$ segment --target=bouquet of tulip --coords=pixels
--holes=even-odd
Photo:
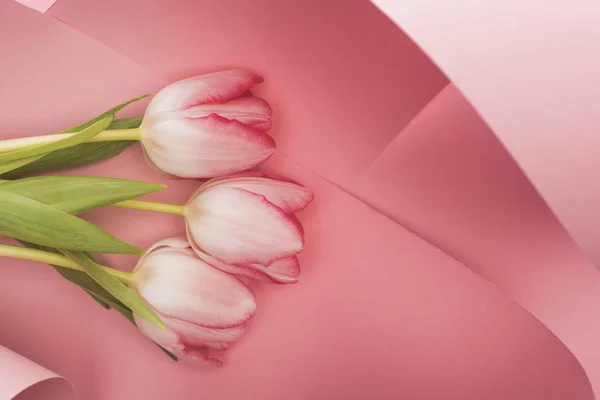
[[[0,141],[0,234],[19,240],[21,246],[0,244],[0,256],[34,260],[50,264],[66,279],[79,286],[106,308],[113,308],[126,317],[173,358],[208,366],[221,366],[218,354],[243,335],[247,322],[256,312],[255,297],[246,282],[251,279],[282,284],[296,283],[300,271],[296,254],[302,250],[304,242],[302,227],[294,215],[313,201],[312,191],[294,182],[269,178],[252,169],[274,153],[275,142],[267,132],[271,125],[271,109],[266,101],[249,92],[262,78],[245,70],[232,70],[195,77],[171,84],[153,96],[142,118],[115,119],[116,114],[129,104],[148,96],[142,96],[122,104],[85,123],[57,134]],[[139,196],[165,189],[163,185],[112,178],[65,176],[30,176],[39,173],[93,163],[115,156],[136,141],[140,141],[149,164],[166,173],[183,178],[211,178],[202,184],[186,204],[168,204],[133,199]],[[183,217],[184,237],[164,238],[144,251],[113,236],[77,214],[103,206],[110,206],[174,214]],[[140,254],[141,258],[131,272],[124,272],[99,263],[90,253]]]

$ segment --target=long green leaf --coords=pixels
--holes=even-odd
[[[18,194],[0,190],[0,234],[41,245],[63,249],[107,253],[134,254],[143,254],[142,250],[118,239],[88,221],[71,215],[40,202]]]
[[[50,264],[62,277],[84,289],[87,292],[105,308],[109,308],[108,300],[115,302],[119,302],[114,297],[103,288],[88,275],[82,271],[70,269]],[[53,248],[39,245],[20,240],[18,241],[25,247],[42,250],[59,254],[61,254],[59,251]]]
[[[108,205],[164,189],[164,185],[114,178],[66,176],[39,176],[0,183],[0,191],[6,191],[18,194],[43,203],[70,214],[76,214],[96,208]]]
[[[120,111],[128,105],[141,100],[152,95],[150,94],[145,94],[120,104],[110,109],[96,117],[84,123],[68,129],[59,133],[69,133],[78,132],[107,117],[116,115]],[[112,128],[115,129],[123,129],[121,128]]]
[[[87,141],[106,129],[110,125],[114,118],[114,116],[110,115],[92,124],[79,132],[56,141],[6,152],[0,154],[0,164],[17,160],[45,154],[54,151],[74,146]]]
[[[119,301],[115,302],[109,299],[97,296],[92,292],[88,291],[89,294],[102,304],[104,302],[108,307],[112,307],[121,314],[133,324],[137,326],[134,319],[132,311],[128,308],[123,305]],[[175,361],[178,361],[178,358],[172,353],[157,343],[155,342],[156,346],[170,358]]]
[[[0,172],[2,178],[15,178],[38,173],[65,169],[92,164],[109,159],[118,155],[137,141],[111,141],[109,142],[84,143],[68,148],[55,151],[47,154],[38,160],[25,165],[8,172]],[[125,129],[138,128],[142,122],[142,117],[115,119],[106,130],[117,129]]]
[[[41,155],[36,155],[28,157],[18,159],[0,164],[0,175],[4,174],[9,172],[20,168],[36,161],[44,157],[46,154],[39,154]]]
[[[108,305],[116,310],[128,320],[135,325],[135,321],[133,316],[133,312],[127,307],[117,300],[111,294],[110,298],[103,298],[103,300],[107,302]]]
[[[117,302],[110,299],[99,296],[89,290],[85,290],[101,304],[106,304],[106,308],[112,307],[121,314],[127,319],[135,326],[137,326],[134,319],[132,311],[121,303],[117,301]],[[155,342],[156,346],[170,358],[175,361],[178,361],[178,358],[172,353],[157,343]]]
[[[104,308],[106,309],[110,309],[111,308],[109,304],[104,301],[101,297],[94,293],[85,289],[83,290],[87,293],[95,300]]]
[[[133,316],[133,312],[95,281],[85,272],[52,265],[51,266],[66,279],[79,286],[100,304],[105,308],[113,308],[121,314],[135,326],[136,324]],[[20,241],[25,247],[34,248],[57,253],[61,253],[58,250],[22,241]],[[179,359],[160,345],[155,343],[165,354],[175,361]],[[93,259],[89,254],[87,256],[93,261]]]
[[[154,311],[141,297],[131,290],[120,281],[88,257],[83,252],[70,251],[61,249],[60,251],[66,256],[81,266],[84,271],[93,279],[111,294],[126,306],[142,318],[156,326],[166,330],[166,327]]]
[[[92,279],[85,272],[52,265],[62,277],[82,288],[98,301],[106,308],[109,308],[114,303],[118,302],[116,299],[96,282]]]

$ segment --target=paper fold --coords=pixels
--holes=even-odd
[[[468,0],[445,1],[442,5],[436,0],[372,0],[421,46],[460,89],[489,125],[572,236],[596,265],[600,268],[600,211],[600,184],[597,177],[600,173],[600,141],[598,134],[600,130],[600,59],[597,55],[600,38],[600,3],[592,1],[579,2],[574,8],[560,2],[507,0],[499,2],[482,2],[475,4]]]
[[[257,330],[225,376],[238,382],[237,389],[226,390],[227,378],[206,379],[202,384],[172,372],[173,379],[221,398],[235,398],[237,391],[295,399],[343,396],[344,381],[356,392],[418,399],[459,398],[513,399],[536,392],[541,398],[592,399],[589,382],[577,363],[581,363],[595,388],[600,386],[594,337],[600,337],[594,311],[597,276],[576,249],[487,126],[458,91],[412,41],[365,0],[292,3],[269,1],[171,1],[166,13],[161,1],[118,1],[86,2],[59,0],[49,13],[69,25],[59,28],[46,21],[27,46],[39,52],[39,60],[55,60],[56,80],[46,83],[51,73],[35,65],[30,54],[17,53],[10,93],[21,93],[30,81],[39,84],[42,93],[27,102],[45,111],[44,118],[22,122],[23,103],[10,103],[2,117],[18,136],[54,127],[68,123],[55,115],[76,105],[82,114],[124,99],[95,95],[93,90],[129,97],[123,87],[142,91],[211,68],[246,66],[266,75],[266,84],[259,88],[276,110],[275,125],[280,154],[266,166],[279,173],[285,173],[316,189],[317,199],[307,237],[312,240],[303,256],[303,280],[296,290],[266,289],[278,304],[265,303],[265,318],[256,322]],[[130,161],[143,162],[129,154],[108,164],[109,171],[150,179]],[[405,231],[400,223],[446,251],[501,289],[504,294],[438,250]],[[130,226],[99,211],[117,233],[150,240]],[[85,72],[73,69],[69,56],[73,51],[93,55]],[[69,90],[70,96],[87,95],[91,102],[53,95],[65,81],[79,86],[79,90]],[[315,386],[315,366],[345,366]],[[106,395],[116,397],[122,379],[112,372],[106,378]],[[140,373],[126,383],[134,390],[149,393],[148,378]],[[108,357],[89,350],[78,357],[87,356],[109,364]],[[62,46],[35,46],[42,34]],[[268,376],[273,384],[266,393],[254,384]],[[277,318],[286,307],[298,307],[291,319]],[[176,385],[155,380],[152,387],[174,390]],[[290,391],[292,375],[307,384]],[[167,373],[161,364],[153,364],[149,374]],[[551,236],[535,236],[540,227],[550,227]],[[509,299],[514,300],[546,325],[547,329]],[[526,224],[513,217],[530,210]],[[461,146],[484,146],[484,154]],[[547,253],[544,240],[551,238],[553,252]],[[124,333],[115,342],[134,341]],[[32,71],[19,73],[21,65],[29,65]],[[411,377],[406,384],[396,380],[402,375]],[[356,320],[355,309],[369,320]],[[375,208],[376,212],[356,200],[353,195]],[[137,359],[151,356],[138,350]],[[60,52],[65,60],[51,57]],[[578,358],[573,359],[562,343]],[[468,124],[464,132],[458,122]]]
[[[63,378],[33,362],[0,345],[0,399],[5,400],[15,399],[16,400],[67,400],[76,398],[73,388],[70,383]]]

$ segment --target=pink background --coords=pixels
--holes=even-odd
[[[594,182],[588,182],[597,167],[592,130],[600,127],[591,112],[595,81],[587,68],[552,82],[558,71],[577,67],[599,30],[582,23],[573,35],[544,48],[540,60],[524,57],[549,21],[546,15],[528,31],[519,25],[536,10],[503,3],[493,15],[475,5],[421,9],[418,1],[377,2],[440,64],[494,128],[493,133],[456,88],[401,30],[366,0],[343,0],[293,2],[224,0],[188,2],[59,0],[46,16],[7,0],[0,1],[0,105],[0,119],[7,137],[46,133],[75,124],[121,101],[191,74],[232,66],[247,66],[265,75],[267,81],[260,90],[276,109],[275,128],[279,152],[265,167],[313,187],[318,199],[302,216],[309,242],[301,258],[303,273],[300,284],[289,287],[257,285],[260,311],[246,338],[229,353],[226,368],[208,373],[171,362],[116,313],[105,311],[43,264],[9,261],[0,265],[0,343],[69,379],[83,399],[182,398],[359,399],[363,398],[456,399],[591,399],[600,386],[598,273],[543,201],[547,201],[579,243],[589,250],[586,240],[594,234]],[[177,217],[144,214],[126,210],[97,210],[88,216],[113,233],[141,246],[184,229]],[[165,182],[170,188],[153,198],[184,202],[198,183],[167,180],[144,165],[139,148],[132,148],[116,160],[70,173],[104,175]],[[129,269],[135,261],[126,257],[110,257],[115,265]],[[522,56],[508,66],[504,60],[512,49]],[[570,64],[555,56],[569,50]],[[539,195],[512,157],[540,190]],[[560,22],[579,21],[574,13]],[[561,178],[566,171],[582,180]],[[577,137],[568,142],[564,132]]]
[[[58,400],[59,399],[73,399],[75,398],[73,389],[65,379],[57,376],[56,374],[40,366],[34,362],[4,347],[0,346],[0,376],[3,378],[0,382],[0,398],[5,399],[33,400],[42,398]]]

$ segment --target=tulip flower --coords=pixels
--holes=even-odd
[[[100,290],[86,280],[73,280],[105,305],[111,305],[125,314],[133,312],[133,318],[140,331],[179,359],[201,366],[221,366],[223,362],[214,356],[227,349],[244,334],[247,322],[256,313],[256,304],[253,292],[240,280],[207,264],[198,258],[185,238],[170,238],[158,242],[149,248],[132,272],[126,272],[97,264],[83,253],[67,252],[60,254],[42,249],[0,244],[0,257],[8,257],[49,263],[56,268],[74,270],[80,273],[89,273],[89,268],[95,269],[92,279],[104,276],[97,283],[106,289],[113,288],[110,292]],[[140,308],[138,304],[142,304],[152,315]],[[79,277],[68,273],[65,277]],[[124,291],[132,291],[127,296]],[[115,291],[120,286],[124,289]]]
[[[168,330],[163,330],[135,315],[135,320],[141,332],[182,360],[198,365],[209,366],[220,366],[223,362],[214,357],[215,350],[225,350],[244,333],[246,323],[256,312],[256,303],[252,291],[240,280],[209,265],[198,258],[185,238],[169,238],[154,244],[140,260],[133,272],[131,288],[141,296],[155,311]]]
[[[121,141],[137,140],[141,142],[144,152],[149,163],[166,173],[185,178],[208,178],[227,175],[254,168],[275,152],[275,142],[267,133],[271,126],[271,109],[268,103],[260,97],[256,97],[249,91],[257,84],[263,81],[262,77],[245,70],[229,70],[194,77],[170,84],[161,90],[152,98],[139,128],[105,130],[86,140],[90,142]],[[0,153],[13,153],[18,150],[50,145],[79,134],[75,133],[20,138],[0,141]],[[69,143],[66,147],[73,146],[77,143]],[[24,157],[24,163],[30,162]]]
[[[201,186],[186,205],[185,216],[189,242],[198,256],[213,266],[228,272],[258,279],[283,283],[295,283],[300,272],[296,254],[302,250],[304,245],[304,233],[302,227],[294,214],[307,206],[313,199],[313,193],[306,188],[297,184],[258,176],[242,176],[212,180]]]
[[[276,283],[296,283],[300,272],[297,255],[304,247],[304,234],[302,226],[294,214],[303,209],[313,200],[313,193],[308,189],[295,183],[267,178],[259,174],[247,173],[243,175],[213,179],[202,185],[185,205],[178,205],[132,200],[117,204],[115,206],[184,215],[189,243],[200,259],[217,268],[233,274]]]
[[[253,168],[274,153],[275,145],[273,140],[266,132],[271,126],[271,109],[266,101],[258,97],[244,95],[256,84],[262,82],[262,78],[252,73],[241,70],[232,70],[199,76],[174,83],[166,87],[154,96],[147,109],[142,124],[141,142],[149,160],[161,170],[177,176],[191,178],[204,178],[225,175]]]

